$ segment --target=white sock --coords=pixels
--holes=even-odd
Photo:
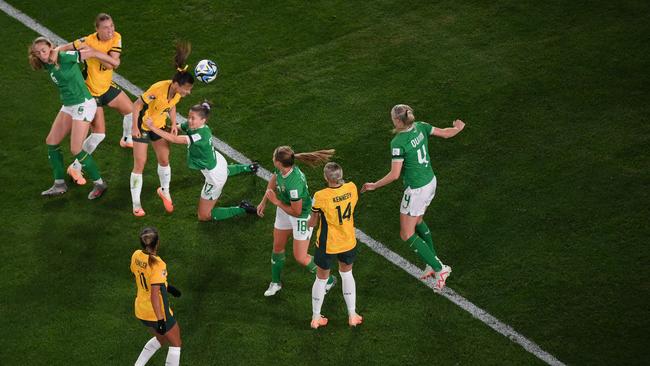
[[[105,134],[103,133],[91,133],[85,140],[82,146],[83,150],[87,152],[88,154],[92,154],[103,140],[105,138]]]
[[[143,174],[131,173],[130,180],[130,186],[133,208],[141,208],[140,196],[143,184]]]
[[[173,347],[169,346],[165,366],[178,366],[180,361],[180,359],[181,347]]]
[[[312,310],[313,314],[312,319],[316,319],[320,318],[322,305],[324,301],[324,299],[326,292],[327,279],[319,279],[317,276],[312,287]]]
[[[356,315],[356,286],[354,278],[352,274],[352,269],[348,272],[343,272],[339,271],[342,281],[342,290],[343,294],[348,310],[349,316]]]
[[[157,339],[153,337],[146,343],[138,358],[135,363],[135,366],[145,366],[148,361],[155,353],[159,349],[161,348],[161,345]]]
[[[63,179],[55,179],[54,182],[55,185],[60,185],[65,184],[65,180]]]
[[[163,190],[163,193],[169,198],[170,195],[169,190],[171,178],[171,169],[170,165],[166,166],[164,166],[158,165],[158,167],[157,171],[159,176],[160,184]]]
[[[98,178],[100,179],[93,181],[94,184],[98,184],[100,185],[104,183],[104,182],[102,178]]]
[[[123,117],[123,138],[127,139],[128,140],[132,139],[132,113],[129,113]]]

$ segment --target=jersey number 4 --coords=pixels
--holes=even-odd
[[[427,159],[427,154],[426,145],[422,145],[422,147],[421,148],[417,150],[418,162],[419,163],[425,165],[425,166],[429,164],[429,162]]]
[[[338,212],[339,225],[343,225],[343,219],[350,220],[351,216],[351,203],[348,203],[345,209],[342,214],[341,207],[342,206],[336,206],[337,214]]]

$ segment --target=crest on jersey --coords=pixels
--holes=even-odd
[[[399,148],[393,148],[392,150],[392,154],[393,156],[397,156],[401,155],[401,152]]]
[[[298,197],[298,191],[296,190],[291,190],[289,191],[290,195],[290,198],[293,199],[297,199]]]

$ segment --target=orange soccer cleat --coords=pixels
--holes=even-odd
[[[133,211],[134,216],[138,217],[142,217],[145,216],[145,211],[141,208],[134,208]]]
[[[355,327],[358,325],[362,324],[363,320],[363,317],[357,314],[353,314],[355,315],[350,316],[348,321],[349,325]]]
[[[82,171],[75,169],[71,166],[69,166],[67,170],[67,173],[77,185],[84,185],[86,184],[86,180],[83,175]]]
[[[172,213],[174,209],[173,202],[172,204],[171,196],[167,195],[165,195],[162,189],[162,187],[157,188],[157,193],[163,202],[165,209],[168,213]]]
[[[310,324],[312,329],[316,329],[320,327],[325,326],[328,324],[328,319],[325,317],[321,315],[319,318],[313,319],[311,320],[311,324]]]

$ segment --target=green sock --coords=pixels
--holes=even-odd
[[[223,220],[238,216],[245,215],[246,211],[240,207],[219,207],[217,208],[213,208],[211,212],[212,219],[216,221]]]
[[[228,176],[234,176],[243,173],[247,172],[251,172],[250,165],[246,164],[231,164],[227,166],[228,174]]]
[[[53,171],[53,175],[55,180],[60,180],[65,178],[64,166],[63,161],[63,156],[59,145],[47,145],[48,149],[48,159],[50,164]]]
[[[306,266],[306,268],[310,273],[315,274],[317,271],[317,267],[314,261],[314,260],[313,256],[312,256],[309,263]]]
[[[436,256],[435,251],[431,250],[426,242],[416,234],[414,234],[405,242],[408,243],[410,248],[414,251],[422,258],[424,262],[430,265],[436,272],[442,270],[442,265]]]
[[[328,285],[332,284],[334,281],[334,276],[332,275],[330,275],[327,282]]]
[[[83,168],[88,174],[90,178],[94,181],[101,179],[101,177],[98,168],[91,155],[86,152],[82,150],[82,151],[74,157],[82,164]]]
[[[284,252],[280,253],[272,253],[271,264],[272,262],[272,282],[277,283],[281,283],[281,274],[285,261],[286,256]]]
[[[423,221],[419,224],[417,224],[415,228],[418,235],[421,238],[426,242],[429,247],[434,253],[435,255],[435,251],[431,234],[430,230],[424,221]]]

